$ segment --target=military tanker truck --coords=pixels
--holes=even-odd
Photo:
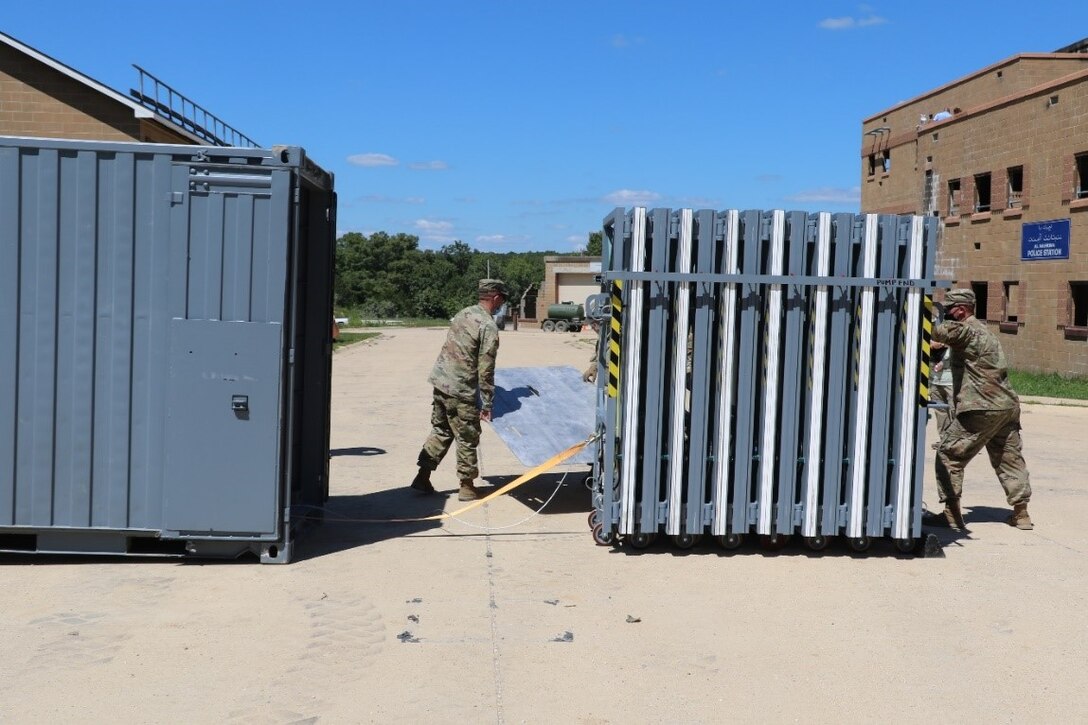
[[[585,315],[583,305],[567,301],[549,305],[546,318],[541,321],[541,330],[548,332],[565,332],[570,331],[579,332],[584,324],[588,324]]]

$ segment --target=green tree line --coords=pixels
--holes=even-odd
[[[383,231],[368,235],[352,232],[339,237],[336,249],[335,302],[338,309],[358,309],[365,317],[386,318],[448,318],[474,300],[478,280],[489,276],[503,279],[511,290],[511,308],[516,308],[523,292],[531,285],[540,285],[544,277],[544,256],[557,254],[553,251],[493,253],[476,250],[460,240],[436,250],[421,250],[416,236],[402,233],[390,234]]]

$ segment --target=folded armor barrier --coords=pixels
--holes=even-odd
[[[612,307],[610,325],[602,329],[602,374],[598,376],[598,446],[594,474],[593,533],[599,544],[623,541],[642,548],[663,532],[684,548],[708,533],[732,549],[750,533],[775,546],[798,534],[811,549],[823,549],[831,537],[842,536],[859,552],[868,548],[874,538],[891,538],[902,551],[913,549],[920,535],[932,300],[929,296],[938,227],[934,218],[913,216],[637,208],[616,210],[605,220],[602,283]]]

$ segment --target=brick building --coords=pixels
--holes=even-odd
[[[942,230],[936,265],[937,276],[974,289],[979,300],[976,315],[999,331],[1011,365],[1018,369],[1088,376],[1088,51],[1087,40],[1052,53],[1016,55],[871,116],[862,122],[861,175],[861,208],[863,212],[932,214],[941,218]]]
[[[0,135],[71,139],[186,144],[253,146],[252,141],[223,123],[214,116],[139,68],[140,91],[126,96],[35,49],[0,32]]]
[[[596,279],[601,272],[601,257],[595,256],[554,255],[544,257],[545,277],[539,291],[536,302],[536,318],[542,320],[547,316],[547,310],[550,305],[562,302],[572,302],[578,304],[584,304],[587,297],[601,292],[601,285]]]

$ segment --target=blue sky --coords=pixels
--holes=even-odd
[[[124,93],[134,85],[138,63],[263,145],[301,144],[319,164],[336,175],[340,231],[412,233],[426,249],[461,240],[484,251],[575,250],[615,205],[848,211],[858,209],[861,119],[1004,58],[1023,52],[1049,52],[1088,35],[1088,2],[768,2],[458,1],[268,2],[189,0],[185,3],[34,0],[4,3],[0,30]]]

